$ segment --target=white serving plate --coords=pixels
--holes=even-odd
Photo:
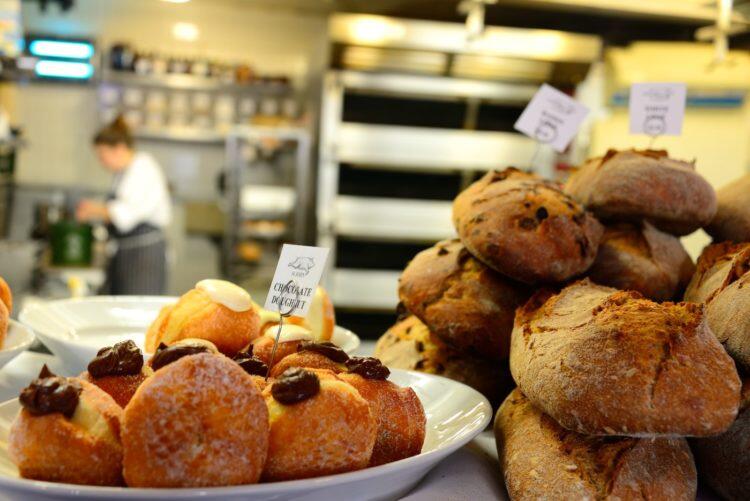
[[[19,318],[25,324],[33,329],[40,340],[73,371],[82,371],[100,348],[125,340],[131,339],[143,350],[146,331],[162,307],[176,302],[179,298],[159,296],[97,296],[91,297],[51,301],[31,306],[22,311]],[[331,340],[349,354],[359,346],[360,341],[357,335],[345,328],[336,326]]]
[[[441,460],[471,440],[488,425],[492,417],[492,410],[488,401],[476,391],[460,383],[434,375],[393,369],[390,380],[402,386],[411,386],[422,401],[427,416],[426,435],[422,453],[416,456],[384,465],[353,472],[311,479],[229,487],[174,489],[147,489],[107,488],[53,483],[21,479],[7,452],[7,446],[10,426],[20,407],[17,399],[0,404],[0,490],[9,494],[11,498],[26,499],[36,498],[53,499],[81,498],[94,499],[184,499],[218,500],[231,499],[259,500],[263,499],[321,501],[344,499],[370,500],[395,499],[407,493]]]
[[[33,344],[35,337],[31,329],[14,320],[10,320],[6,337],[0,352],[0,368],[4,366],[19,354],[27,349]]]

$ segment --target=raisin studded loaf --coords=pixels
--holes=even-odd
[[[717,190],[718,209],[715,216],[705,231],[713,237],[715,241],[724,241],[745,242],[750,241],[750,173]]]
[[[726,432],[717,436],[691,440],[691,445],[703,479],[718,493],[726,500],[741,501],[750,499],[750,378],[743,378],[742,401],[738,418]]]
[[[498,405],[514,386],[506,363],[502,364],[477,357],[468,356],[448,346],[432,333],[417,317],[412,315],[396,323],[378,340],[375,350],[375,357],[379,358],[385,366],[394,368],[419,371],[442,376],[461,382],[480,392],[494,405]]]
[[[568,429],[590,435],[658,436],[663,435],[706,436],[722,432],[732,424],[738,410],[740,383],[734,364],[709,328],[701,305],[692,303],[655,303],[632,291],[620,291],[583,280],[564,288],[558,295],[551,291],[540,291],[518,310],[512,335],[510,365],[512,374],[521,391],[538,407]]]
[[[661,230],[677,235],[688,234],[711,222],[716,212],[716,195],[711,185],[695,171],[694,164],[669,158],[666,151],[609,150],[604,156],[590,159],[570,177],[564,189],[602,220],[635,221],[648,220]]]
[[[514,282],[490,269],[471,255],[458,240],[440,242],[434,246],[416,255],[405,269],[399,281],[399,298],[409,311],[421,319],[428,327],[430,331],[447,343],[466,353],[497,360],[507,359],[515,311],[530,295],[525,286]]]
[[[614,223],[607,225],[594,263],[586,275],[596,283],[624,290],[633,290],[639,292],[648,298],[659,301],[669,300],[682,295],[695,270],[695,266],[678,238],[658,230],[646,221],[641,223]]]
[[[696,272],[685,293],[685,300],[706,303],[706,315],[709,327],[736,362],[746,369],[750,369],[750,243],[735,244],[730,241],[708,246],[699,258]]]
[[[453,221],[462,242],[473,255],[495,270],[511,278],[528,284],[562,282],[587,270],[594,260],[603,229],[600,223],[577,202],[563,192],[559,184],[512,168],[489,172],[458,195],[453,204]]]
[[[545,500],[695,500],[697,487],[695,465],[685,438],[587,437],[562,428],[553,419],[537,410],[517,388],[504,402],[497,413],[494,426],[498,454],[508,493],[512,501]]]

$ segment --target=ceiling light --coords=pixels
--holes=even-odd
[[[164,2],[179,4],[186,3],[190,1],[191,0],[161,0]]]
[[[192,42],[197,40],[199,36],[199,30],[197,26],[192,23],[182,22],[178,22],[173,25],[172,30],[172,34],[174,38],[181,41]]]
[[[400,39],[404,37],[406,33],[406,29],[402,24],[395,20],[373,16],[363,16],[353,22],[349,29],[351,35],[356,41],[366,44],[376,44]]]

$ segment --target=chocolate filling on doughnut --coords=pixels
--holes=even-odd
[[[382,380],[387,379],[390,374],[389,369],[381,363],[379,359],[372,357],[353,357],[346,361],[345,364],[350,373],[355,373],[367,379]]]
[[[135,375],[140,373],[143,366],[143,356],[140,350],[133,341],[128,340],[123,342],[117,343],[111,347],[106,347],[99,350],[96,357],[90,362],[87,369],[90,375],[95,378],[99,378],[107,376],[118,376]]]
[[[320,382],[318,376],[313,372],[300,368],[289,368],[274,382],[271,388],[271,392],[274,399],[280,403],[286,405],[290,405],[298,403],[313,397],[320,391]]]
[[[346,352],[341,349],[341,348],[330,342],[317,342],[303,341],[297,346],[297,351],[311,351],[320,354],[337,363],[345,363],[349,358]]]
[[[183,357],[203,353],[212,353],[209,347],[205,345],[196,343],[194,344],[183,344],[167,346],[164,343],[160,343],[155,354],[151,359],[151,368],[155,371]]]
[[[247,373],[251,375],[261,376],[265,377],[268,372],[268,368],[267,364],[257,357],[253,356],[247,352],[241,352],[233,357],[233,360]]]
[[[34,415],[45,415],[59,412],[69,419],[74,413],[79,401],[79,396],[82,391],[82,387],[75,379],[56,376],[45,365],[37,378],[21,391],[19,398],[21,405]]]

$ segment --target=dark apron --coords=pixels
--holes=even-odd
[[[117,244],[117,250],[110,260],[108,265],[106,286],[109,294],[118,295],[161,295],[165,293],[166,287],[166,243],[164,234],[162,230],[150,224],[142,223],[131,230],[123,233],[118,231],[114,225],[110,224],[108,228],[111,236]],[[108,199],[114,199],[114,188]],[[115,188],[119,182],[119,175],[115,180]]]

